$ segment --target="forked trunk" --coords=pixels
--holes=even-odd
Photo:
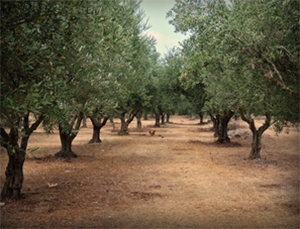
[[[64,129],[62,125],[59,125],[59,132],[61,143],[61,151],[60,151],[54,155],[57,157],[68,158],[76,158],[77,156],[72,150],[72,143],[75,138],[76,137],[79,130],[80,126],[83,116],[83,112],[79,112],[79,114],[74,116],[73,117],[69,124],[68,128]]]
[[[43,121],[44,117],[43,115],[40,115],[38,119],[29,127],[29,113],[23,117],[23,126],[21,142],[21,148],[18,144],[19,137],[18,124],[16,124],[16,127],[11,127],[9,135],[2,126],[0,131],[2,142],[1,140],[1,145],[6,148],[8,155],[9,159],[8,164],[6,168],[5,174],[6,176],[1,193],[1,198],[12,198],[17,199],[21,198],[21,190],[24,178],[23,173],[23,166],[25,159],[25,155],[29,138],[32,133],[39,125]]]
[[[267,130],[272,124],[271,123],[271,113],[267,111],[265,115],[266,117],[264,124],[257,129],[256,129],[254,120],[249,113],[246,116],[241,108],[239,111],[241,115],[242,120],[248,123],[250,129],[253,135],[252,140],[251,147],[251,151],[249,157],[249,159],[257,159],[261,158],[260,151],[262,146],[261,141],[262,135],[266,129]]]
[[[76,135],[71,133],[65,132],[61,126],[59,124],[59,131],[61,143],[61,151],[60,151],[54,155],[57,157],[68,158],[76,158],[77,156],[72,150],[72,143]]]
[[[91,143],[99,143],[101,142],[100,135],[101,128],[105,125],[108,119],[108,117],[104,117],[103,120],[101,118],[97,117],[90,117],[91,120],[93,125],[93,134],[92,139],[88,142]]]
[[[125,121],[125,112],[122,113],[120,118],[121,120],[121,128],[119,132],[118,131],[118,135],[127,135],[129,134],[128,129],[128,127],[129,125],[139,112],[140,113],[141,110],[138,108],[133,108],[129,113],[127,121]]]

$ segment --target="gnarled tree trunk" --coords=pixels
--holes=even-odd
[[[5,129],[1,127],[0,133],[1,139],[1,146],[7,149],[7,151],[9,158],[8,164],[6,168],[5,174],[6,176],[1,194],[1,198],[13,198],[17,199],[21,198],[21,193],[22,185],[24,180],[23,171],[23,166],[25,159],[25,155],[29,138],[32,133],[39,125],[43,121],[44,117],[43,115],[40,115],[38,119],[29,127],[29,113],[23,117],[23,126],[21,142],[21,148],[18,144],[19,134],[18,125],[11,127],[9,135],[6,133]]]
[[[69,132],[66,132],[60,124],[59,126],[59,132],[61,144],[61,150],[57,153],[55,155],[56,157],[69,158],[76,158],[77,156],[72,150],[72,143],[75,138],[77,134],[73,134]]]
[[[220,116],[218,114],[214,117],[211,113],[210,115],[211,119],[213,123],[212,131],[213,129],[214,131],[214,137],[218,137],[219,136],[220,122]]]
[[[5,171],[6,179],[5,179],[3,188],[1,193],[1,197],[4,198],[12,198],[17,199],[21,198],[21,190],[24,178],[23,173],[23,166],[25,159],[25,152],[16,145],[15,146],[11,146],[9,150],[8,151],[9,157],[9,161]]]
[[[81,121],[82,121],[83,114],[81,111],[79,114],[74,116],[71,122],[67,128],[64,128],[60,123],[59,126],[59,132],[61,144],[61,150],[57,153],[55,155],[56,157],[69,158],[76,158],[77,156],[72,150],[72,143],[75,138],[76,137],[79,130]],[[76,124],[75,125],[76,118],[77,120]]]
[[[108,117],[104,117],[102,121],[101,117],[88,117],[91,119],[93,126],[93,134],[92,139],[88,142],[91,143],[100,143],[101,141],[100,136],[100,132],[101,128],[105,125],[108,119]]]
[[[122,113],[120,118],[121,120],[121,128],[119,132],[118,131],[118,135],[127,135],[129,134],[128,129],[129,124],[131,123],[134,118],[140,111],[140,109],[136,108],[135,108],[130,111],[128,119],[125,122],[125,115],[126,113],[124,112]]]
[[[252,137],[251,150],[249,157],[249,159],[256,159],[261,158],[260,152],[261,150],[262,145],[261,143],[262,135],[266,129],[267,130],[271,125],[271,114],[268,112],[265,113],[266,117],[265,122],[262,126],[257,129],[256,130],[255,124],[255,120],[250,117],[250,113],[249,115],[245,115],[242,109],[239,109],[239,111],[241,115],[242,120],[248,123],[250,129],[253,135]]]
[[[227,131],[228,127],[228,124],[230,120],[234,113],[235,112],[229,111],[225,111],[223,115],[219,117],[220,123],[220,128],[218,134],[219,134],[218,137],[217,142],[222,143],[226,142],[230,142],[230,137],[229,139]]]

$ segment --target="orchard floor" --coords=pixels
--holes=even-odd
[[[262,160],[245,160],[250,152],[251,136],[247,125],[241,120],[230,122],[229,126],[233,135],[231,144],[221,145],[214,143],[213,134],[210,130],[211,124],[197,125],[199,119],[193,120],[183,116],[171,116],[171,123],[153,129],[154,119],[143,121],[143,127],[140,131],[135,128],[135,120],[130,125],[131,131],[129,136],[118,136],[109,122],[101,131],[102,144],[87,144],[92,134],[92,125],[88,121],[88,128],[82,128],[73,143],[73,151],[78,154],[78,158],[67,160],[56,159],[52,156],[61,149],[57,130],[49,135],[44,134],[41,128],[32,134],[28,148],[40,147],[32,153],[41,159],[35,159],[28,153],[24,166],[24,174],[25,178],[22,191],[24,198],[18,201],[5,201],[5,205],[1,209],[1,228],[176,228],[299,228],[299,130],[291,128],[289,134],[281,133],[277,136],[273,130],[267,130],[263,136]],[[7,163],[6,151],[1,149],[1,189],[3,184],[5,167]],[[156,135],[150,136],[148,131],[156,129]],[[116,129],[121,125],[116,118]]]

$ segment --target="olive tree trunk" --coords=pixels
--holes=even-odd
[[[136,117],[137,121],[137,128],[140,129],[142,128],[142,124],[141,120],[142,116],[142,111],[138,113],[137,113]]]
[[[155,117],[155,125],[153,126],[157,127],[160,127],[160,114],[154,111]]]
[[[75,138],[77,134],[75,134],[68,132],[60,125],[59,126],[59,132],[61,144],[61,150],[57,153],[55,155],[56,157],[67,158],[76,158],[77,156],[72,150],[72,143]]]
[[[91,117],[90,115],[89,119],[90,118],[93,125],[93,134],[92,139],[88,142],[91,143],[101,143],[100,134],[101,128],[106,125],[106,123],[108,119],[108,117],[104,117],[102,120],[101,117]]]
[[[201,112],[198,114],[200,119],[200,123],[198,124],[203,125],[204,125],[203,118],[203,113]]]
[[[267,130],[272,124],[271,123],[271,114],[268,112],[267,111],[265,115],[266,117],[264,124],[257,129],[255,125],[255,122],[253,118],[251,118],[250,114],[246,115],[244,113],[242,109],[239,109],[240,114],[243,121],[247,122],[252,133],[252,138],[251,149],[249,157],[249,159],[256,159],[261,158],[260,152],[261,150],[262,145],[261,143],[262,135],[266,129]]]
[[[170,114],[168,112],[166,115],[166,122],[169,123],[170,123]]]
[[[234,114],[234,112],[230,111],[225,111],[223,115],[218,117],[220,121],[219,123],[220,127],[218,133],[218,137],[217,142],[220,143],[230,142],[230,138],[228,136],[228,124],[231,118]]]
[[[17,125],[11,127],[9,135],[5,130],[5,129],[1,127],[0,132],[1,140],[1,144],[7,151],[9,159],[8,164],[6,168],[5,175],[5,179],[1,193],[1,198],[12,198],[17,199],[21,198],[21,191],[24,179],[23,172],[23,165],[25,160],[25,156],[29,138],[32,133],[40,124],[43,121],[44,117],[43,115],[40,115],[36,121],[29,127],[29,113],[23,117],[23,125],[21,143],[20,148],[18,143],[19,137],[18,123]]]
[[[163,112],[161,115],[161,124],[164,125],[165,123],[165,114]]]
[[[132,109],[129,113],[128,119],[126,121],[125,119],[125,115],[126,113],[124,112],[122,113],[120,118],[121,122],[121,128],[119,132],[118,131],[118,135],[124,136],[122,135],[127,135],[129,134],[128,129],[129,124],[131,123],[134,118],[140,111],[141,110],[137,108],[133,108],[135,109]]]
[[[3,198],[12,198],[17,199],[21,198],[21,190],[24,178],[23,173],[23,166],[25,159],[25,152],[18,147],[17,145],[13,146],[11,145],[10,147],[7,151],[9,155],[9,160],[8,164],[6,168],[5,175],[6,176],[1,194],[2,199]]]
[[[156,127],[160,127],[160,120],[163,115],[163,112],[161,108],[159,106],[156,112],[155,108],[154,110],[153,108],[153,112],[155,115],[155,124],[154,126]],[[162,122],[164,122],[164,119],[162,119]]]
[[[80,127],[81,122],[83,117],[83,113],[81,112],[77,115],[76,115],[73,117],[71,122],[67,125],[65,125],[59,124],[59,132],[61,144],[61,150],[57,153],[55,155],[56,157],[67,158],[76,158],[77,156],[72,150],[72,143],[75,138],[76,137]],[[75,123],[76,120],[76,125]]]

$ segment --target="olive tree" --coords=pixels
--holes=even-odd
[[[32,133],[39,125],[50,111],[57,105],[57,99],[56,95],[61,79],[57,73],[65,58],[62,54],[62,46],[59,45],[62,37],[66,36],[68,26],[65,19],[75,6],[67,2],[45,1],[34,2],[30,1],[5,1],[1,3],[1,139],[1,145],[7,150],[9,161],[5,173],[6,177],[1,195],[4,198],[9,197],[20,198],[22,185],[24,179],[23,174],[23,166],[29,138]]]
[[[173,11],[177,13],[172,22],[180,30],[184,31],[191,30],[193,34],[192,38],[199,48],[194,50],[198,53],[198,61],[201,67],[201,77],[206,86],[206,90],[209,100],[206,104],[208,108],[220,110],[239,111],[243,120],[247,122],[253,135],[250,159],[260,158],[261,138],[264,131],[274,124],[279,131],[288,122],[295,123],[299,121],[299,83],[298,79],[299,67],[299,32],[297,19],[299,15],[299,5],[294,1],[243,1],[237,0],[230,3],[223,1],[189,1],[185,3],[178,1]],[[265,121],[262,126],[256,128],[254,115],[265,115]],[[185,12],[179,16],[178,12]]]

